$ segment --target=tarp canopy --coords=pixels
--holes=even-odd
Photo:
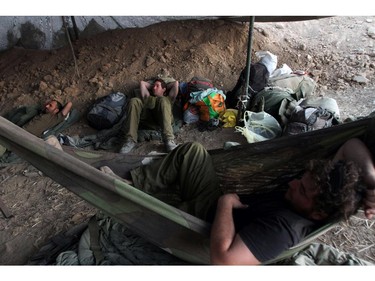
[[[251,17],[221,16],[85,16],[0,16],[0,51],[17,46],[29,49],[43,49],[47,50],[59,48],[68,44],[69,40],[73,41],[79,38],[91,37],[97,34],[108,30],[130,28],[139,28],[166,21],[172,21],[192,19],[202,20],[213,19],[211,20],[219,19],[248,22]],[[254,21],[259,22],[303,21],[322,18],[322,16],[256,16]]]

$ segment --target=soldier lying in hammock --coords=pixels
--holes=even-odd
[[[228,264],[255,265],[264,263],[276,257],[285,250],[297,244],[309,233],[325,223],[348,218],[363,206],[367,219],[371,219],[375,213],[375,170],[371,155],[364,143],[358,139],[351,139],[340,148],[332,161],[311,161],[302,177],[291,181],[287,185],[276,192],[262,194],[241,196],[232,193],[224,194],[220,188],[210,156],[203,146],[197,143],[187,143],[179,146],[165,157],[148,165],[139,167],[131,171],[127,181],[137,188],[162,200],[164,195],[176,194],[179,202],[166,202],[193,215],[212,223],[210,242],[210,255],[212,264]],[[107,166],[100,169],[107,173],[113,173]]]

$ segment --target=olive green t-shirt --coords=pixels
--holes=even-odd
[[[54,115],[46,113],[47,114],[42,114],[33,118],[30,122],[23,126],[23,130],[24,129],[30,133],[40,138],[42,137],[44,132],[47,130],[52,128],[63,121],[65,117],[60,111],[59,113]]]

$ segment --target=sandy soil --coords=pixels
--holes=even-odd
[[[218,88],[228,91],[233,88],[246,61],[246,52],[248,24],[235,22],[190,20],[162,23],[140,29],[129,29],[109,31],[92,38],[79,40],[73,43],[76,64],[70,47],[49,51],[25,50],[21,48],[14,48],[0,54],[0,115],[17,105],[33,103],[54,95],[66,101],[71,100],[83,115],[93,100],[112,91],[128,92],[136,86],[140,80],[167,73],[179,81],[187,81],[197,75],[210,78]],[[375,17],[335,17],[303,22],[277,23],[256,23],[254,32],[253,61],[257,61],[254,51],[267,50],[278,56],[278,67],[285,63],[295,70],[307,70],[319,84],[314,95],[332,97],[337,100],[342,118],[366,115],[373,111],[375,102],[374,79],[375,38],[372,31],[375,27]],[[0,166],[0,198],[9,209],[13,216],[9,218],[0,215],[0,264],[25,264],[30,256],[50,237],[83,221],[96,212],[94,208],[25,162]],[[349,221],[341,224],[317,240],[354,254],[368,261],[375,262],[374,221],[368,221],[360,213]],[[237,134],[224,134],[219,130],[201,133],[193,126],[184,126],[177,137],[179,141],[200,141],[209,149],[221,147],[226,140],[246,141]],[[95,132],[83,119],[66,133],[83,135]],[[139,145],[138,152],[163,148],[158,142],[146,142]]]

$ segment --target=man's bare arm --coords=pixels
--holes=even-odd
[[[141,97],[143,100],[150,96],[151,84],[145,81],[140,81],[140,87]]]
[[[210,246],[210,256],[212,264],[231,265],[258,265],[260,263],[254,256],[239,236],[239,235],[235,233],[235,228],[232,214],[234,208],[246,208],[247,206],[242,204],[239,199],[238,195],[234,194],[227,194],[219,197],[215,218],[211,229]]]
[[[365,183],[367,187],[366,196],[364,202],[364,207],[366,218],[371,219],[375,214],[375,169],[374,164],[371,153],[363,142],[359,139],[353,138],[344,143],[337,152],[334,158],[334,161],[345,160],[354,162],[358,165],[362,172],[362,176]]]
[[[67,104],[66,102],[66,104],[62,110],[62,112],[61,112],[63,116],[65,116],[69,113],[71,109],[73,104],[71,104],[73,103],[69,101]]]
[[[173,102],[175,101],[178,94],[179,88],[179,82],[177,81],[172,82],[168,83],[167,87],[168,95]]]

